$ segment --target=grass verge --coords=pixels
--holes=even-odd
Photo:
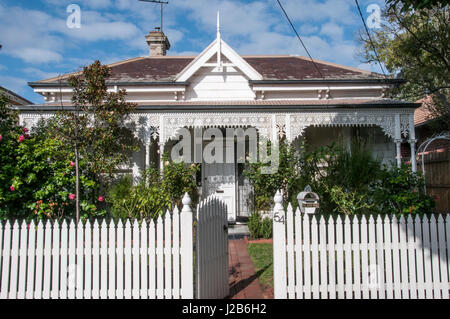
[[[248,248],[250,256],[254,265],[255,271],[258,277],[259,282],[264,290],[268,288],[273,288],[273,244],[261,243],[256,244],[248,244]]]

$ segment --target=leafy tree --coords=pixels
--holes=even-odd
[[[361,39],[364,45],[363,54],[365,62],[375,62],[377,58],[372,46],[374,46],[381,61],[391,73],[398,77],[407,80],[397,93],[400,97],[411,101],[415,101],[431,96],[433,102],[427,105],[435,117],[440,117],[440,120],[435,122],[435,130],[450,130],[450,59],[449,55],[450,51],[449,31],[450,17],[448,5],[439,5],[440,1],[388,1],[388,5],[384,13],[381,28],[373,31],[371,42],[365,34],[361,32]]]
[[[387,0],[386,2],[389,7],[396,6],[402,4],[404,8],[404,10],[407,10],[412,8],[417,10],[424,9],[430,9],[434,7],[444,7],[449,4],[447,0]]]
[[[71,76],[68,81],[73,90],[72,103],[73,109],[59,111],[55,117],[54,133],[56,137],[71,147],[75,164],[76,180],[75,184],[76,218],[80,218],[80,179],[87,178],[91,179],[96,183],[108,183],[120,165],[129,162],[130,152],[137,149],[137,144],[131,133],[125,126],[125,122],[131,112],[135,109],[137,105],[125,102],[126,91],[108,92],[106,83],[106,79],[110,76],[111,69],[97,61],[85,68],[80,75]],[[80,170],[80,161],[85,162],[85,168]],[[98,194],[93,194],[90,201],[94,201]]]

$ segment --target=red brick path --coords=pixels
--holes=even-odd
[[[229,270],[230,274],[229,276],[230,294],[229,298],[236,299],[264,299],[262,290],[257,278],[253,264],[249,255],[247,246],[245,240],[229,240]]]

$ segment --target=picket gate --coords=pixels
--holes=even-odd
[[[275,198],[273,229],[274,277],[274,296],[278,299],[435,299],[449,299],[450,284],[449,279],[450,231],[449,217],[437,216],[411,217],[379,216],[343,218],[339,216],[335,219],[331,217],[326,221],[323,216],[302,214],[299,209],[294,212],[290,204],[285,212],[282,203],[282,195],[278,192]]]
[[[181,214],[177,208],[154,221],[143,221],[140,225],[137,221],[115,222],[97,221],[76,224],[72,221],[59,223],[45,222],[7,222],[0,226],[0,299],[164,299],[192,299],[194,291],[193,260],[193,214],[190,206],[191,200],[187,194],[183,199],[183,207]]]
[[[227,207],[225,203],[213,195],[211,195],[200,203],[197,208],[197,214],[196,219],[197,223],[196,234],[196,250],[197,262],[196,267],[197,273],[196,289],[197,287],[196,296],[199,299],[219,299],[227,297],[229,293],[228,274],[228,220]]]

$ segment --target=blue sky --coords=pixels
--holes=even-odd
[[[148,55],[148,48],[143,36],[160,24],[160,6],[133,0],[0,0],[0,43],[4,46],[0,52],[0,85],[12,90],[39,104],[44,100],[27,86],[27,82],[34,81],[73,71],[98,59],[104,63],[110,63],[129,58]],[[169,55],[194,55],[199,53],[216,37],[216,12],[220,10],[222,38],[240,54],[306,54],[287,23],[275,0],[169,0],[170,4],[165,9],[164,31],[168,36],[172,46]],[[354,0],[281,0],[285,8],[314,58],[379,72],[379,67],[362,64],[359,55],[358,33],[362,25]],[[66,10],[69,4],[78,4],[81,8],[81,29],[68,29],[66,22],[69,15]],[[359,0],[366,20],[371,14],[365,11],[370,4],[383,5],[384,0]]]

